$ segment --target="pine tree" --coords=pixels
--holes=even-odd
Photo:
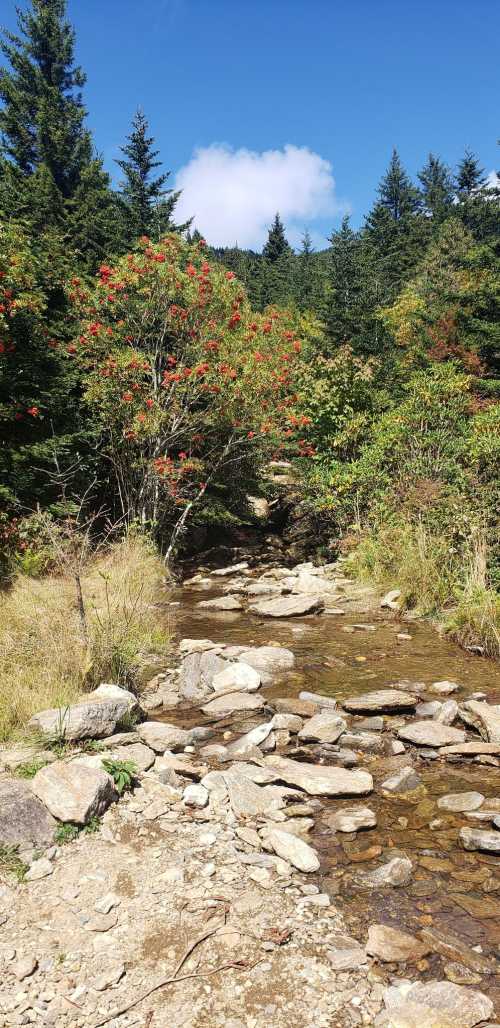
[[[290,256],[293,252],[286,238],[283,224],[278,213],[276,213],[273,223],[268,233],[268,239],[263,249],[262,254],[264,258],[273,263],[283,257]]]
[[[470,197],[484,186],[486,181],[484,171],[480,166],[477,157],[467,149],[458,167],[456,181],[458,198],[464,200]]]
[[[86,113],[80,92],[85,83],[85,74],[74,62],[75,32],[66,18],[66,0],[30,0],[30,7],[25,12],[17,10],[19,34],[5,32],[0,47],[9,64],[0,70],[0,98],[3,102],[0,118],[2,168],[0,172],[3,183],[16,180],[18,188],[6,202],[4,186],[1,195],[3,211],[11,216],[22,214],[35,232],[44,227],[59,228],[71,245],[74,241],[72,234],[78,197],[86,196],[91,179],[93,197],[91,209],[114,206],[108,177],[93,152],[91,135],[85,124]],[[92,254],[93,261],[103,259],[106,250],[113,247],[115,231],[111,219],[107,216],[107,230],[99,241],[100,254]]]
[[[424,211],[433,218],[436,223],[441,223],[453,210],[454,186],[453,179],[450,169],[438,158],[430,152],[427,162],[418,175],[421,186],[421,192]]]
[[[295,260],[296,268],[296,275],[295,296],[297,304],[300,310],[316,310],[319,303],[320,289],[317,260],[308,229],[303,234],[301,248]]]
[[[161,161],[156,160],[160,151],[153,149],[154,137],[148,134],[148,122],[143,112],[139,109],[132,120],[132,129],[125,146],[120,148],[125,157],[117,162],[125,177],[121,185],[121,194],[127,213],[128,233],[130,241],[141,235],[148,235],[157,239],[167,231],[183,231],[190,226],[190,221],[182,225],[176,225],[173,220],[173,213],[181,192],[163,188],[171,172],[166,172],[154,177],[154,171],[161,166]]]
[[[402,284],[412,272],[422,254],[422,250],[428,240],[430,230],[427,219],[421,216],[419,195],[402,165],[398,153],[394,149],[388,169],[379,186],[378,199],[366,220],[366,241],[371,250],[371,255],[380,303],[387,303],[396,296]]]
[[[324,311],[326,333],[330,349],[349,343],[356,353],[366,353],[376,349],[377,335],[373,315],[376,300],[376,296],[372,289],[372,273],[362,235],[353,231],[349,223],[349,217],[345,215],[340,230],[333,232],[330,238],[331,248],[329,255],[329,280]]]

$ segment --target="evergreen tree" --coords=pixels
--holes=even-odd
[[[398,153],[394,149],[388,169],[379,186],[377,200],[366,221],[366,240],[370,249],[379,303],[386,303],[395,297],[404,281],[411,273],[422,255],[422,250],[428,241],[429,233],[428,219],[421,216],[419,195],[402,165]]]
[[[484,187],[485,181],[484,169],[480,167],[479,162],[475,155],[467,149],[458,167],[456,181],[458,198],[464,200],[471,196]]]
[[[349,217],[345,215],[340,229],[330,236],[331,249],[329,253],[329,280],[324,311],[326,333],[330,349],[349,343],[356,353],[368,353],[377,348],[376,324],[373,318],[376,296],[372,289],[372,272],[362,234],[353,231],[349,223]]]
[[[441,222],[451,213],[453,208],[454,186],[451,170],[438,158],[430,152],[427,162],[418,174],[421,185],[422,202],[425,213],[431,216],[437,224]]]
[[[132,120],[132,129],[125,146],[120,148],[125,157],[117,162],[125,177],[121,185],[121,195],[126,208],[129,242],[142,234],[157,238],[169,231],[183,231],[190,226],[190,221],[182,225],[176,225],[173,220],[173,213],[181,192],[163,188],[171,172],[166,172],[154,177],[155,169],[161,167],[161,161],[156,160],[160,151],[153,149],[154,137],[148,134],[148,122],[143,112],[139,109]]]
[[[278,212],[268,233],[268,239],[263,249],[262,254],[264,258],[273,263],[283,257],[290,256],[293,252],[286,238],[283,224]]]
[[[108,178],[93,150],[91,135],[85,124],[86,111],[83,105],[81,90],[85,82],[85,74],[74,63],[75,33],[66,16],[66,0],[30,0],[30,7],[25,12],[18,10],[18,34],[5,32],[0,47],[9,64],[0,70],[0,99],[4,102],[0,112],[1,153],[0,180],[0,200],[5,215],[25,217],[33,230],[57,229],[64,233],[66,240],[80,249],[79,240],[73,238],[73,229],[93,212],[108,208],[96,239],[96,253],[85,254],[85,260],[95,264],[116,242],[116,228],[109,212],[114,206]],[[84,208],[79,214],[77,208],[80,200]],[[16,191],[7,188],[14,183]]]
[[[318,266],[316,257],[309,232],[306,230],[303,235],[301,248],[296,258],[296,280],[295,295],[297,304],[300,310],[315,310],[319,300],[319,289]]]

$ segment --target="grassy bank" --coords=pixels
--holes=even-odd
[[[38,579],[20,575],[0,598],[0,739],[4,740],[23,726],[36,711],[73,702],[102,681],[110,681],[133,687],[146,656],[166,650],[169,635],[160,622],[156,606],[164,578],[164,569],[160,559],[148,542],[139,537],[130,537],[115,545],[84,568],[81,581],[87,632],[86,639],[78,609],[75,582],[67,575],[52,574]]]
[[[480,533],[472,533],[459,550],[451,544],[449,534],[432,533],[420,520],[401,517],[386,525],[381,525],[366,533],[350,555],[348,567],[351,573],[362,580],[377,583],[383,589],[397,588],[401,589],[403,608],[420,616],[430,618],[447,634],[464,647],[479,647],[488,656],[500,659],[500,595],[489,586],[484,538]]]

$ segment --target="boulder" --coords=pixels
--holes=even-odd
[[[87,766],[81,763],[60,761],[51,764],[37,772],[32,782],[32,790],[54,817],[61,821],[84,825],[94,816],[100,816],[114,800],[118,798],[112,777],[103,770]]]
[[[317,575],[312,574],[307,571],[301,571],[293,583],[292,588],[292,592],[296,594],[317,596],[326,592],[331,592],[334,587],[332,582]]]
[[[401,591],[398,589],[393,589],[386,594],[382,599],[379,606],[383,609],[388,609],[398,611],[401,606],[400,600],[401,596]]]
[[[336,831],[347,833],[356,832],[361,829],[366,828],[372,828],[376,826],[377,822],[376,814],[366,806],[360,805],[340,809],[327,815],[326,820],[329,827]]]
[[[173,725],[161,722],[151,721],[142,723],[138,728],[138,732],[140,739],[144,744],[157,753],[161,754],[168,750],[174,752],[182,749],[191,742],[191,736],[190,732]]]
[[[272,729],[278,731],[287,731],[293,734],[297,734],[303,726],[303,719],[299,716],[294,714],[280,713],[276,713],[272,719]]]
[[[352,713],[370,713],[403,712],[415,710],[417,697],[408,692],[395,689],[384,689],[349,698],[342,701],[342,707]]]
[[[484,796],[477,792],[472,791],[462,793],[448,794],[438,799],[437,806],[441,809],[452,812],[461,812],[474,811],[480,808],[484,801]]]
[[[285,860],[298,870],[306,873],[310,873],[319,870],[320,862],[314,849],[307,843],[292,833],[275,828],[271,828],[263,835],[265,844],[280,857]]]
[[[344,768],[319,765],[304,764],[284,757],[269,755],[264,760],[266,767],[274,770],[277,779],[302,789],[310,795],[321,795],[340,796],[363,795],[370,793],[373,788],[373,778],[368,772],[360,770],[351,771]]]
[[[280,596],[285,590],[284,586],[270,580],[266,581],[261,581],[246,585],[245,590],[246,595],[250,597],[269,596]]]
[[[356,884],[360,887],[370,889],[376,889],[389,886],[396,887],[407,885],[411,880],[413,872],[413,866],[411,861],[405,857],[393,857],[391,860],[372,871],[361,874],[356,877]]]
[[[69,741],[91,738],[102,738],[112,735],[120,721],[137,706],[137,699],[132,693],[117,686],[105,685],[88,694],[84,702],[70,706],[50,709],[39,712],[30,719],[28,727],[50,738],[62,738]],[[108,690],[112,690],[111,696]]]
[[[472,851],[482,851],[494,853],[500,853],[500,831],[490,831],[466,827],[460,829],[459,839],[464,849]]]
[[[218,673],[213,677],[211,685],[214,692],[218,694],[233,691],[253,692],[257,691],[261,684],[261,677],[258,671],[243,661],[232,663],[226,668]]]
[[[347,725],[345,721],[335,713],[329,711],[323,710],[304,723],[298,734],[300,740],[310,740],[331,743],[335,743],[346,729]]]
[[[428,981],[392,986],[385,990],[384,1002],[391,1019],[385,1023],[396,1028],[459,1028],[472,1028],[480,1022],[487,1020],[493,1013],[493,1004],[487,996],[480,992],[443,981]]]
[[[435,715],[434,719],[440,723],[446,725],[452,725],[458,715],[458,705],[456,701],[452,699],[448,699],[442,704],[439,711]]]
[[[500,744],[500,705],[493,705],[483,702],[475,700],[469,700],[464,702],[462,706],[459,710],[459,714],[462,720],[476,729],[485,741],[492,743]]]
[[[369,955],[374,956],[383,961],[407,961],[416,962],[430,952],[431,947],[424,942],[419,941],[415,937],[383,924],[370,925],[368,932],[368,939],[366,947],[366,951]]]
[[[206,698],[211,692],[212,682],[217,675],[230,668],[230,662],[223,659],[211,648],[190,653],[183,661],[178,682],[179,695],[183,699],[195,702]]]
[[[419,746],[440,747],[464,742],[466,737],[464,731],[433,721],[417,721],[404,726],[398,730],[398,737]]]
[[[210,716],[223,717],[235,712],[255,710],[261,710],[264,706],[264,701],[260,695],[251,694],[245,693],[233,692],[230,694],[218,696],[205,704],[202,708],[203,712]]]
[[[457,683],[445,680],[431,683],[429,688],[429,692],[442,696],[446,696],[458,691],[460,687]]]
[[[52,845],[56,822],[44,805],[33,792],[27,782],[20,780],[5,779],[0,781],[0,845],[11,846],[19,846],[21,851],[31,848],[44,848]]]
[[[270,682],[274,675],[293,668],[295,664],[295,658],[293,652],[285,647],[275,646],[262,646],[243,649],[239,656],[239,660],[249,665],[259,672],[263,683]]]
[[[231,595],[227,595],[204,601],[200,601],[195,605],[199,609],[206,609],[218,611],[239,611],[243,609],[243,606],[241,602],[236,596]]]
[[[112,759],[123,761],[129,761],[133,762],[139,771],[147,771],[154,763],[156,756],[155,752],[149,747],[139,742],[128,745],[113,747],[110,755]]]
[[[262,601],[248,607],[249,612],[262,617],[283,618],[301,616],[322,610],[324,606],[324,602],[321,596],[317,595],[290,595]]]

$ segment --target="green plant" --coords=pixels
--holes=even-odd
[[[44,759],[38,760],[35,759],[18,765],[14,772],[16,776],[25,779],[30,779],[34,778],[38,771],[50,762]]]
[[[102,820],[98,815],[93,815],[87,823],[82,830],[83,833],[88,834],[94,834],[99,830],[101,826]]]
[[[109,759],[103,759],[102,764],[104,769],[113,779],[117,792],[121,795],[123,792],[131,789],[133,784],[134,778],[137,772],[137,768],[134,762]]]
[[[57,826],[55,833],[55,841],[57,845],[64,845],[72,841],[78,837],[80,830],[75,824],[68,822],[63,822]]]
[[[18,882],[23,882],[29,866],[19,857],[19,845],[14,845],[0,844],[0,873],[5,873],[16,878]]]

